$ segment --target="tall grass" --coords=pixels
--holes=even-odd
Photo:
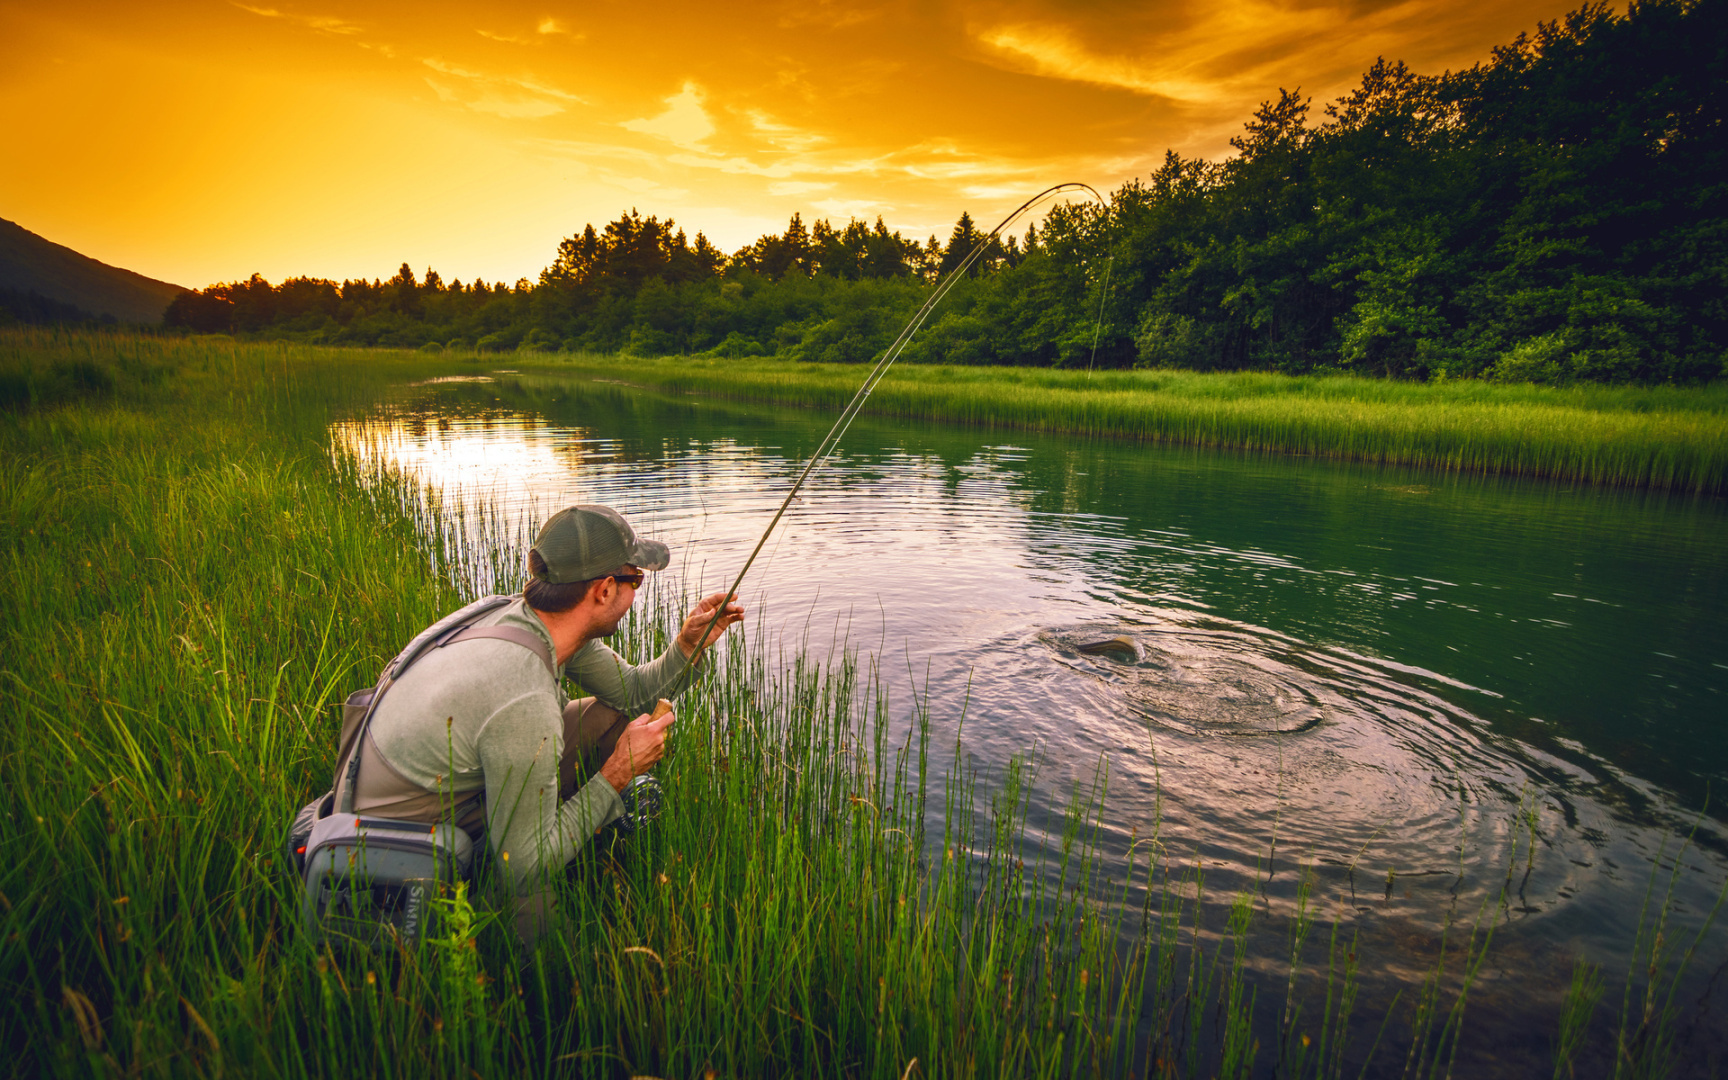
[[[988,367],[929,367],[902,365],[891,370],[875,391],[867,412],[978,425],[1304,454],[1445,469],[1500,472],[1611,484],[1640,485],[1700,492],[1728,491],[1728,382],[1700,388],[1591,386],[1566,389],[1466,381],[1414,384],[1347,376],[1284,376],[1264,373],[1104,372]],[[562,368],[660,388],[832,409],[848,400],[863,374],[855,367],[754,360],[585,356],[559,359]]]
[[[416,955],[319,954],[298,931],[295,899],[274,850],[284,822],[330,775],[336,702],[416,629],[520,555],[501,532],[484,551],[462,548],[471,533],[388,473],[364,479],[319,446],[238,416],[84,406],[6,418],[0,496],[6,508],[3,693],[12,728],[0,770],[12,830],[0,866],[0,982],[12,1001],[0,1029],[25,1072],[382,1075],[543,1072],[903,1075],[916,1058],[922,1075],[1123,1071],[1134,1054],[1141,949],[1120,950],[1113,917],[1098,911],[1100,863],[1082,836],[1097,801],[1077,806],[1059,864],[1025,869],[1009,859],[1027,797],[1016,767],[992,804],[987,835],[971,831],[973,789],[961,778],[945,787],[947,832],[926,836],[925,722],[897,747],[886,744],[887,705],[864,691],[853,663],[770,665],[740,639],[713,682],[688,698],[665,782],[678,797],[645,842],[589,854],[565,892],[558,933],[532,955],[481,905],[451,897],[443,937]],[[636,647],[653,648],[666,611],[643,612],[627,629]]]
[[[417,951],[320,950],[303,935],[277,846],[291,811],[330,782],[339,701],[421,626],[519,567],[522,537],[494,523],[465,521],[399,476],[363,473],[324,441],[332,411],[363,405],[397,357],[371,357],[370,375],[323,351],[40,334],[0,337],[0,358],[40,373],[79,359],[111,369],[104,391],[0,413],[1,706],[8,723],[0,779],[8,828],[0,842],[0,1031],[18,1074],[301,1076],[550,1075],[672,1076],[1337,1075],[1398,1064],[1375,1029],[1352,1030],[1357,988],[1354,949],[1333,924],[1323,977],[1304,978],[1311,913],[1298,912],[1284,989],[1255,981],[1242,949],[1258,902],[1207,903],[1199,870],[1160,860],[1156,832],[1116,858],[1102,851],[1104,776],[1073,795],[1052,843],[1027,845],[1035,762],[1015,759],[1000,776],[929,772],[931,733],[961,719],[883,697],[867,662],[776,656],[738,635],[715,673],[682,701],[673,751],[662,767],[669,809],[648,833],[589,846],[561,888],[554,933],[535,951],[519,945],[483,875],[474,892],[445,896],[436,937]],[[1465,990],[1437,968],[1416,1018],[1442,1016],[1441,1042],[1409,1049],[1418,1065],[1455,1052]],[[626,624],[626,649],[640,653],[663,645],[671,596]],[[119,357],[140,357],[166,372],[153,382],[112,374]],[[1644,1008],[1637,1016],[1667,1052],[1668,1011]],[[1582,1038],[1567,1028],[1568,1065]]]

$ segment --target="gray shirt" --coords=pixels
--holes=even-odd
[[[423,657],[389,689],[375,711],[362,753],[356,810],[422,820],[452,819],[472,828],[483,823],[493,850],[513,885],[524,886],[540,873],[560,869],[597,830],[623,812],[617,791],[597,774],[562,803],[558,797],[560,757],[563,751],[563,711],[570,698],[539,655],[512,642],[479,638],[448,644]],[[601,640],[592,640],[574,654],[561,671],[590,694],[628,716],[637,716],[679,684],[691,665],[675,643],[647,665],[630,665]],[[544,625],[521,598],[477,620],[475,626],[507,626],[530,631],[553,656],[552,640]]]

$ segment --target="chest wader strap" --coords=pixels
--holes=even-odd
[[[499,626],[475,627],[468,624],[513,601],[515,597],[499,595],[483,598],[441,619],[418,635],[386,666],[365,707],[365,712],[346,742],[345,755],[337,767],[338,813],[353,814],[360,767],[360,757],[372,719],[384,695],[407,670],[433,649],[460,641],[479,639],[494,639],[512,642],[536,654],[546,666],[556,683],[558,676],[556,664],[544,640],[526,629]]]

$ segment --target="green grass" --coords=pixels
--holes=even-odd
[[[925,837],[924,742],[886,746],[884,718],[850,664],[771,670],[739,640],[724,674],[686,700],[678,750],[663,771],[677,797],[652,842],[591,859],[564,894],[560,931],[531,955],[495,920],[453,902],[446,939],[407,957],[320,953],[301,935],[275,849],[289,814],[329,779],[338,700],[411,633],[521,555],[508,536],[465,550],[453,522],[391,476],[365,478],[326,453],[314,411],[274,394],[273,351],[242,352],[223,378],[199,384],[227,353],[165,352],[190,379],[149,408],[84,403],[3,417],[6,589],[0,635],[9,658],[0,695],[13,721],[0,773],[11,829],[0,874],[0,984],[12,1002],[0,1029],[25,1071],[43,1074],[420,1075],[555,1073],[901,1076],[915,1057],[923,1076],[1121,1070],[1133,1052],[1133,968],[1145,951],[1118,952],[1112,916],[1099,912],[1099,862],[1083,842],[1057,867],[1012,869],[1003,852],[979,853],[970,830]],[[1011,775],[985,841],[1011,843],[1023,805]],[[650,647],[667,612],[645,611],[627,630],[637,647]],[[340,367],[288,372],[342,400]],[[944,786],[954,823],[970,820],[970,788]]]
[[[1703,492],[1728,492],[1728,381],[1699,388],[1582,386],[1567,389],[1458,380],[1423,384],[1353,377],[1163,371],[1103,372],[998,367],[927,367],[902,364],[889,370],[866,409],[876,414],[969,424],[1313,455],[1446,469],[1486,471]],[[838,410],[864,377],[860,367],[761,360],[579,356],[556,358],[532,354],[511,359],[659,388]]]
[[[1,707],[8,722],[0,769],[6,829],[0,847],[0,1032],[17,1074],[81,1076],[915,1076],[1238,1075],[1338,1076],[1380,1046],[1374,1027],[1352,1028],[1357,988],[1354,948],[1332,925],[1322,967],[1305,944],[1314,919],[1305,899],[1295,919],[1282,1001],[1248,976],[1242,947],[1262,904],[1252,895],[1205,903],[1199,870],[1152,860],[1158,837],[1141,837],[1127,860],[1101,852],[1103,778],[1074,794],[1045,864],[1022,864],[1035,767],[1013,760],[1001,776],[932,775],[929,739],[936,726],[923,704],[883,702],[867,663],[770,660],[761,644],[735,636],[720,671],[682,701],[675,745],[661,772],[673,798],[649,839],[586,854],[562,889],[556,932],[531,952],[494,916],[489,884],[445,901],[440,937],[414,952],[320,951],[302,933],[277,848],[292,810],[329,783],[339,702],[420,627],[519,566],[522,538],[494,524],[476,534],[399,476],[364,474],[328,449],[327,422],[371,402],[389,379],[440,373],[424,357],[24,331],[0,334],[0,377],[26,389],[0,417]],[[1436,1039],[1379,1048],[1381,1066],[1433,1071],[1456,1050],[1466,989],[1439,967],[1423,988],[1417,1027],[1441,1017]],[[674,598],[660,597],[625,626],[627,650],[661,644]],[[1670,1014],[1632,998],[1633,1021],[1661,1036]],[[1576,1017],[1564,1034],[1568,1065],[1586,1040]]]

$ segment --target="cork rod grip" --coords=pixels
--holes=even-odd
[[[657,701],[650,715],[650,720],[657,720],[672,710],[672,705],[669,700],[662,698]]]

